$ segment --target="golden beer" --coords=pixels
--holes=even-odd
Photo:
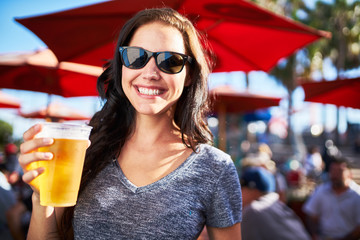
[[[55,139],[52,145],[38,148],[38,152],[51,152],[53,155],[53,159],[44,161],[36,161],[36,168],[43,167],[45,171],[30,183],[31,184],[36,187],[38,186],[40,191],[40,204],[43,206],[51,206],[58,207],[73,206],[76,204],[82,173],[86,150],[88,146],[88,138],[91,130],[90,126],[71,125],[60,123],[43,123],[42,130],[36,137],[41,138],[45,137]]]
[[[45,170],[40,179],[40,204],[44,206],[72,206],[76,204],[77,198],[83,167],[86,149],[88,145],[88,140],[58,139],[54,139],[54,142],[51,146],[39,148],[38,151],[43,152],[52,152],[54,155],[54,159],[47,161],[41,161],[40,165],[45,168]]]
[[[30,186],[31,185],[36,189],[39,191],[40,191],[40,179],[42,175],[39,176],[30,182]],[[27,171],[32,170],[39,168],[41,164],[40,165],[40,161],[36,161],[38,162],[33,162],[27,165],[26,168]]]

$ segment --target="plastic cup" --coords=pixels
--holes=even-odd
[[[43,206],[49,206],[60,207],[73,206],[76,204],[81,178],[86,150],[88,146],[88,140],[92,127],[85,125],[78,125],[62,123],[42,123],[42,131],[36,135],[35,138],[54,138],[54,143],[50,146],[38,148],[38,151],[43,152],[52,152],[54,156],[52,160],[42,161],[35,162],[39,165],[36,167],[44,167],[44,172],[37,178],[31,184],[39,188],[40,194],[40,204]]]

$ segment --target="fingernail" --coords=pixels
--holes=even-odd
[[[53,158],[53,154],[49,152],[45,152],[44,154],[44,158],[47,159],[52,159]]]
[[[51,138],[44,138],[43,141],[45,144],[51,144],[55,141]]]
[[[36,175],[39,175],[44,172],[45,168],[41,167],[42,168],[38,168],[37,171],[38,174]]]

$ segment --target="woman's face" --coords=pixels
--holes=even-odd
[[[167,113],[175,104],[181,95],[185,84],[188,70],[188,64],[185,65],[181,72],[174,74],[168,74],[160,71],[156,65],[154,57],[151,57],[148,63],[142,69],[130,69],[124,66],[122,68],[122,85],[124,92],[131,103],[136,110],[137,114],[152,115],[157,115]],[[184,40],[181,34],[176,28],[157,22],[153,22],[142,26],[136,30],[128,46],[139,47],[152,52],[169,51],[185,54]]]

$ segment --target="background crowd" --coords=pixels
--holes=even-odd
[[[353,178],[352,172],[353,164],[338,151],[329,151],[329,147],[310,146],[307,154],[300,167],[296,170],[292,170],[285,167],[286,163],[280,163],[276,161],[276,157],[266,143],[254,144],[241,161],[241,164],[237,166],[243,195],[243,211],[242,236],[244,240],[251,239],[360,239],[360,187]],[[18,148],[15,144],[9,143],[4,147],[4,151],[0,156],[0,239],[25,239],[31,213],[31,200],[32,190],[21,179],[22,172],[17,160]],[[295,193],[301,191],[306,188],[306,194],[299,197]],[[207,239],[206,230],[198,239]]]

